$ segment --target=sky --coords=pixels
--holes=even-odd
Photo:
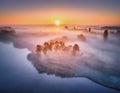
[[[61,24],[72,24],[89,25],[120,25],[120,20],[119,15],[120,17],[120,10],[119,12],[120,6],[120,0],[0,0],[0,24],[54,24],[55,19],[56,20],[60,20]]]

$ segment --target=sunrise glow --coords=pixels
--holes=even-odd
[[[60,20],[56,20],[55,23],[57,26],[60,25]]]
[[[18,2],[15,2],[15,5],[13,5],[9,2],[6,2],[10,5],[8,7],[7,3],[5,7],[1,2],[0,11],[1,11],[0,20],[0,24],[54,24],[58,26],[58,25],[63,24],[71,24],[88,25],[120,25],[120,21],[119,18],[120,14],[118,4],[120,3],[113,2],[115,3],[108,2],[104,5],[105,2],[103,1],[98,1],[102,3],[94,2],[90,3],[90,4],[85,1],[83,2],[79,1],[76,3],[73,1],[67,3],[67,4],[62,1],[60,1],[57,3],[51,1],[51,3],[47,3],[47,1],[39,2],[38,2],[35,4],[26,5],[24,5],[30,3],[26,1],[25,3],[24,0],[20,6]],[[36,4],[42,4],[37,6]],[[101,6],[99,5],[102,4]],[[18,7],[16,6],[19,5]],[[103,4],[104,6],[102,6]],[[65,4],[67,5],[64,5]],[[10,7],[11,6],[13,7]],[[114,11],[115,10],[117,11]]]
[[[120,0],[0,0],[0,76],[0,93],[60,93],[97,93],[120,93]]]

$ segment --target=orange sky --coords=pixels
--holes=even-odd
[[[102,11],[83,10],[79,10],[71,9],[67,10],[63,9],[59,10],[51,9],[47,9],[45,10],[35,10],[19,11],[15,11],[4,13],[3,12],[0,16],[0,24],[53,24],[56,19],[60,20],[62,24],[72,24],[89,25],[107,25],[105,24],[110,25],[120,25],[120,20],[119,18],[120,14],[115,14],[111,12],[107,13]]]

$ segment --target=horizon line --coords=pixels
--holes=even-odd
[[[27,25],[26,26],[30,25],[35,26],[57,26],[54,24],[48,24],[42,23],[44,24],[39,23],[41,24],[0,24],[1,27],[2,25],[5,26],[9,25],[12,26],[19,26],[22,25],[20,26],[25,25],[23,26]],[[102,25],[98,24],[99,25],[95,24],[97,25],[90,25],[78,24],[61,24],[58,26],[63,26],[67,25],[71,26],[69,25],[80,26],[120,26],[120,24],[102,24],[104,25],[100,24]]]

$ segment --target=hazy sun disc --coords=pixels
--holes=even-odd
[[[56,25],[60,25],[60,20],[56,20],[55,23]]]

